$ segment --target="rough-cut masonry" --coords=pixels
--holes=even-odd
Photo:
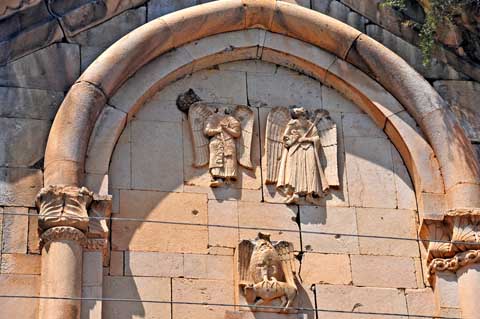
[[[464,42],[450,46],[446,32],[430,66],[423,66],[417,27],[408,21],[423,22],[425,12],[412,0],[404,12],[381,4],[382,0],[217,0],[129,0],[73,1],[9,0],[0,3],[0,256],[0,318],[291,318],[477,318],[480,310],[475,298],[480,282],[478,219],[480,203],[480,174],[472,147],[480,153],[478,102],[480,71],[470,53],[461,55]]]

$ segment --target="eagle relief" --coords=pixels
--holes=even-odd
[[[274,184],[279,192],[286,196],[285,203],[290,204],[296,204],[302,199],[312,204],[319,204],[319,200],[327,194],[330,187],[339,187],[339,182],[337,158],[337,132],[336,125],[331,118],[328,111],[321,109],[310,112],[302,107],[276,107],[271,110],[267,118],[265,139],[266,164],[267,165],[265,184]]]
[[[194,155],[194,161],[193,166],[199,168],[208,165],[211,178],[210,187],[219,187],[236,181],[238,177],[238,164],[248,169],[253,169],[251,158],[251,149],[253,133],[254,117],[253,111],[248,106],[202,102],[191,88],[185,93],[180,95],[177,100],[177,105],[180,110],[187,113],[191,131]]]
[[[238,267],[238,285],[242,299],[239,303],[247,305],[252,311],[267,312],[294,312],[293,303],[297,295],[298,291],[295,281],[295,271],[293,251],[293,244],[285,241],[273,242],[270,239],[270,234],[260,232],[255,240],[242,240],[239,244],[237,251]]]

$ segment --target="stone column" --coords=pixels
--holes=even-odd
[[[108,231],[105,220],[89,221],[89,215],[106,216],[105,209],[109,207],[105,202],[109,203],[108,199],[104,201],[100,200],[85,187],[65,186],[50,186],[41,190],[37,197],[36,203],[39,213],[39,229],[42,251],[41,296],[46,298],[40,300],[39,319],[79,319],[81,310],[83,253],[84,247],[91,247],[92,243],[101,242],[100,249],[105,250]]]
[[[429,245],[429,268],[430,274],[436,277],[443,272],[449,272],[456,275],[456,280],[458,284],[458,290],[457,294],[463,319],[475,319],[479,317],[480,311],[480,302],[477,301],[480,288],[480,219],[479,210],[456,210],[447,213],[444,221],[436,223],[430,225],[430,239],[438,240],[443,242],[436,242],[432,241]]]

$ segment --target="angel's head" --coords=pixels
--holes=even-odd
[[[307,110],[304,109],[306,108],[294,106],[292,107],[291,108],[291,114],[292,118],[297,119],[301,118],[305,118],[308,117],[308,113]]]

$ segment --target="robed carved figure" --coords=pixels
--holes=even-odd
[[[266,184],[276,184],[276,188],[287,197],[285,203],[290,204],[297,203],[302,198],[313,204],[318,204],[319,199],[324,196],[331,186],[339,186],[337,158],[337,133],[336,126],[326,110],[317,110],[311,114],[302,107],[294,107],[290,109],[283,107],[275,107],[269,113],[267,119],[265,144],[267,165]]]
[[[271,242],[269,234],[259,232],[257,240],[242,240],[239,245],[238,250],[238,257],[239,285],[242,292],[248,305],[253,306],[261,306],[252,309],[258,311],[288,311],[297,294],[297,287],[295,283],[295,273],[293,251],[293,245],[287,241]]]
[[[188,118],[191,131],[194,155],[193,167],[202,167],[208,165],[211,178],[210,187],[216,187],[236,181],[238,176],[238,168],[237,163],[246,168],[252,169],[253,165],[251,161],[251,149],[253,133],[254,117],[253,111],[246,106],[203,102],[195,94],[192,89],[178,97],[177,104],[182,111],[188,112]]]

